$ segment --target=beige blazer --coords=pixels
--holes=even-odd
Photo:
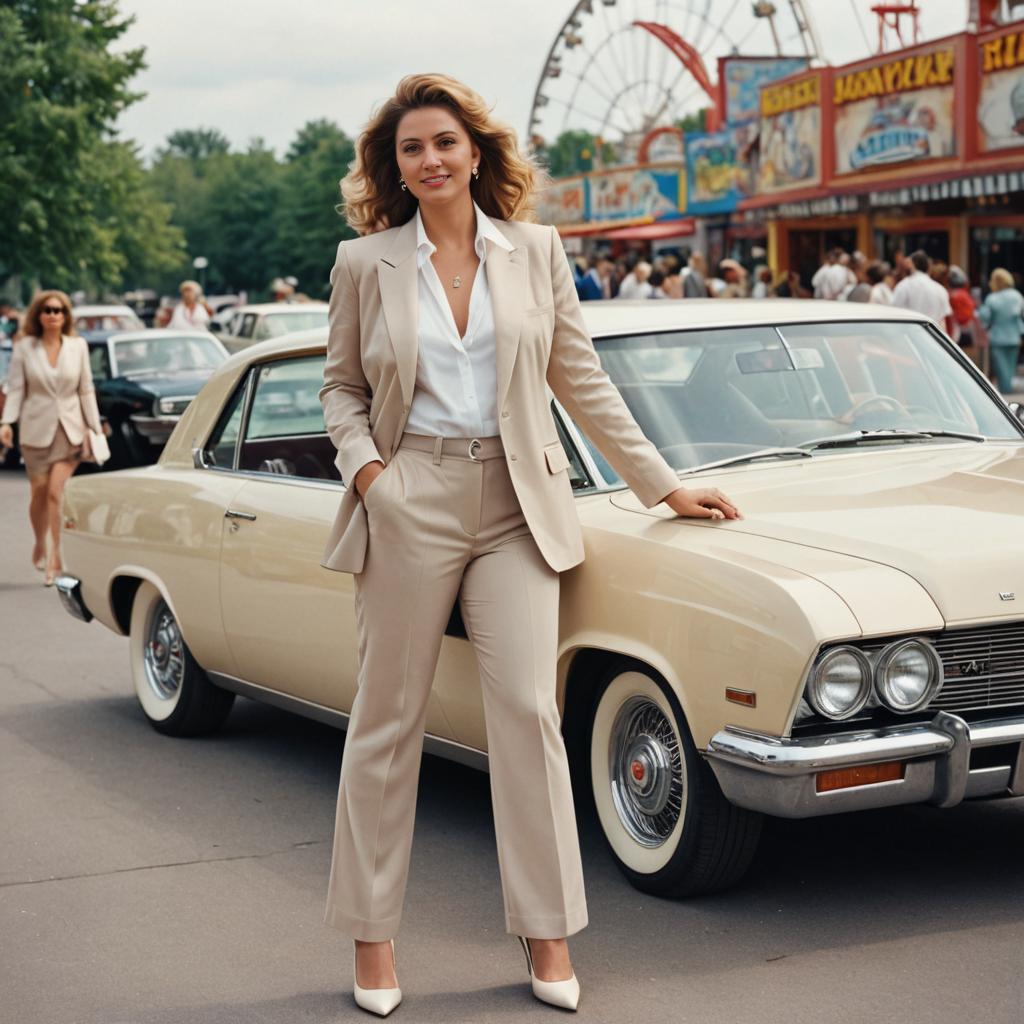
[[[55,437],[58,423],[63,426],[69,440],[73,445],[82,444],[87,425],[97,432],[101,430],[99,413],[94,390],[87,342],[81,337],[64,335],[56,368],[51,368],[41,339],[29,335],[14,344],[7,380],[7,395],[3,411],[2,423],[19,423],[19,444],[31,447],[48,447]]]
[[[569,463],[558,437],[545,383],[646,506],[652,507],[680,485],[678,477],[643,434],[601,365],[584,323],[573,279],[557,232],[553,227],[494,219],[494,223],[515,247],[510,252],[488,240],[486,267],[495,323],[499,427],[510,473],[523,513],[543,557],[558,572],[580,563],[584,556],[581,531],[568,474]],[[366,511],[351,480],[364,464],[379,459],[387,465],[398,446],[410,411],[416,377],[418,278],[415,217],[401,226],[341,243],[331,275],[330,326],[323,387],[319,391],[327,430],[338,450],[336,464],[347,487],[329,535],[322,566],[344,572],[361,573],[367,545]]]

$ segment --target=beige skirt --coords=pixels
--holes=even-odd
[[[45,447],[21,445],[21,451],[28,476],[48,473],[50,465],[60,461],[69,461],[76,464],[81,461],[82,445],[72,445],[62,425],[58,423],[57,430],[51,443]]]

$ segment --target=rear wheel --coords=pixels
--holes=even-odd
[[[590,721],[589,766],[591,789],[598,818],[615,861],[634,887],[656,895],[676,898],[720,891],[738,882],[754,860],[763,816],[732,805],[723,795],[710,766],[699,756],[675,693],[659,676],[637,663],[620,661],[612,665],[599,685]]]
[[[163,597],[153,584],[143,580],[136,592],[133,602],[129,633],[131,670],[137,698],[150,724],[158,731],[169,735],[190,736],[213,732],[222,725],[233,704],[234,694],[214,686],[195,660],[183,639],[177,621]]]

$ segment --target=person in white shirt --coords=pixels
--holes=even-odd
[[[845,254],[840,248],[834,248],[827,253],[825,263],[821,266],[812,279],[812,286],[815,298],[834,300],[839,298],[843,292],[851,283],[855,283],[855,279],[843,261]]]
[[[948,291],[940,284],[932,279],[928,272],[932,262],[923,250],[917,250],[909,257],[914,268],[913,272],[899,282],[893,292],[892,305],[908,309],[929,317],[938,326],[951,334],[952,330],[952,311]]]
[[[583,539],[569,476],[570,463],[552,416],[548,387],[650,508],[662,501],[679,516],[738,519],[739,511],[717,489],[688,489],[641,430],[601,364],[585,326],[573,278],[556,230],[529,221],[539,179],[531,162],[519,153],[513,130],[491,119],[490,106],[476,92],[446,75],[406,75],[356,140],[356,158],[341,186],[349,225],[363,236],[340,242],[332,282],[324,386],[318,393],[345,487],[323,567],[351,573],[358,634],[357,692],[349,718],[340,778],[325,922],[353,937],[356,1004],[384,1017],[400,1003],[392,940],[401,919],[413,835],[417,782],[429,696],[446,626],[457,602],[479,668],[488,736],[488,758],[507,930],[522,942],[536,998],[574,1010],[580,993],[565,940],[588,923],[568,761],[559,731],[556,703],[559,573],[583,560]],[[453,956],[453,934],[434,944],[441,959]]]
[[[653,289],[649,282],[649,278],[653,269],[651,263],[641,260],[636,265],[631,273],[626,275],[621,284],[617,298],[622,299],[644,299],[649,298]]]
[[[869,263],[865,271],[866,278],[871,290],[868,302],[876,304],[891,305],[893,298],[893,291],[889,284],[889,278],[891,271],[889,264],[883,261],[876,260]]]
[[[201,300],[201,288],[197,281],[187,280],[182,282],[179,288],[181,301],[174,309],[168,326],[173,329],[184,330],[200,330],[207,329],[210,321],[210,316]]]

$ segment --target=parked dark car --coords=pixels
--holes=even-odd
[[[149,329],[137,331],[114,333],[101,340],[90,340],[90,359],[100,413],[110,426],[111,459],[106,465],[111,468],[149,464],[155,461],[185,409],[211,374],[229,356],[224,346],[209,332]]]
[[[2,414],[6,398],[6,388],[8,372],[13,350],[12,342],[8,339],[2,339],[0,343],[0,416]],[[17,423],[13,427],[14,435],[14,443],[11,448],[0,451],[0,468],[17,468],[20,464],[20,455],[17,438]]]

